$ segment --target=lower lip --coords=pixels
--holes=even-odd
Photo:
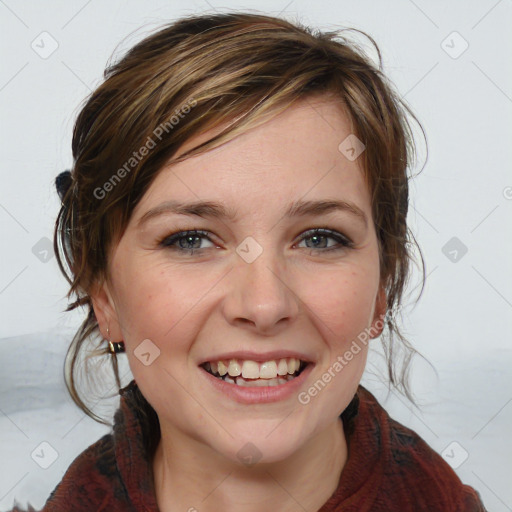
[[[245,387],[234,384],[228,383],[212,375],[204,369],[200,367],[201,371],[215,388],[226,395],[234,401],[245,404],[254,404],[275,402],[287,399],[292,395],[297,394],[298,390],[312,371],[314,365],[310,362],[305,369],[295,378],[282,384],[276,386],[254,387]]]

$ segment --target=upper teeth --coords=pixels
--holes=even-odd
[[[294,358],[285,358],[278,360],[266,361],[260,364],[257,362],[250,360],[239,361],[234,359],[227,361],[219,361],[206,363],[206,369],[210,369],[213,374],[217,373],[223,376],[227,373],[232,377],[241,376],[247,379],[270,379],[275,378],[279,375],[282,376],[295,373],[299,368],[301,363],[300,359]]]

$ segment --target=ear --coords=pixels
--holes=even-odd
[[[373,318],[371,326],[369,330],[371,334],[370,338],[373,339],[378,337],[382,333],[385,323],[384,319],[386,314],[387,308],[387,295],[385,289],[382,284],[379,288],[375,302]]]
[[[95,285],[89,294],[91,298],[93,308],[99,327],[101,333],[104,338],[113,341],[123,341],[123,336],[120,328],[118,316],[115,306],[115,303],[108,285],[105,281],[104,283]]]

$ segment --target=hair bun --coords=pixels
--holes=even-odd
[[[56,190],[62,202],[64,198],[72,183],[71,173],[70,170],[67,170],[62,172],[56,177],[55,182]]]

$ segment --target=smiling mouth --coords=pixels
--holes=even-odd
[[[207,362],[199,366],[211,375],[227,383],[244,387],[267,387],[283,385],[299,376],[310,363],[294,358],[288,358],[277,361],[271,361],[265,362],[260,365],[253,361],[240,361],[236,360],[212,362]]]

